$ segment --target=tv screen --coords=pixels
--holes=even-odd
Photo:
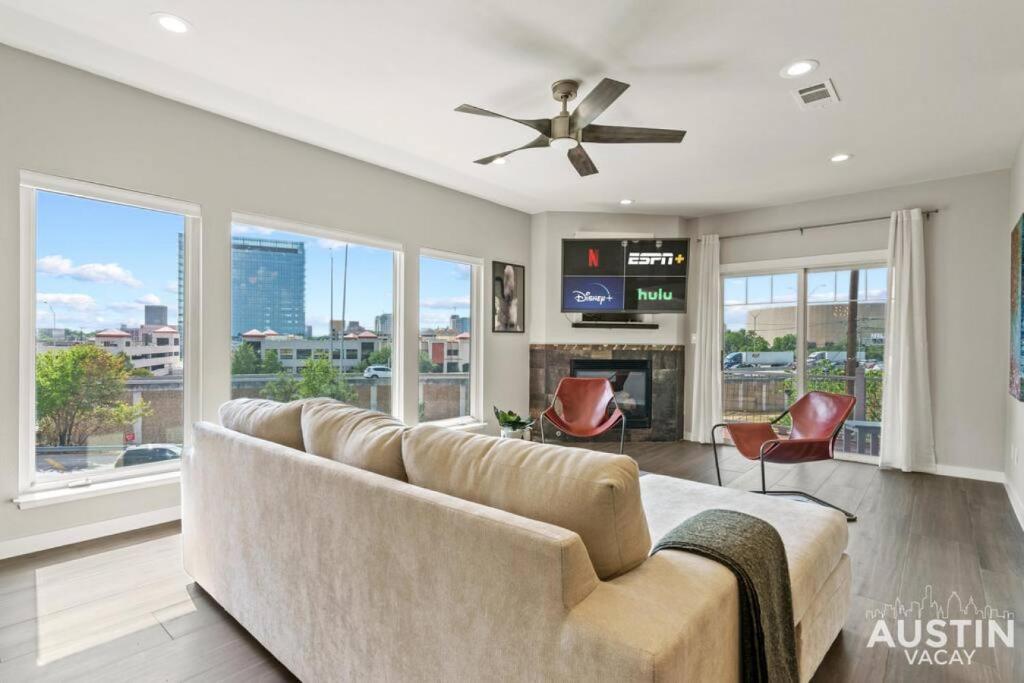
[[[562,244],[562,311],[590,313],[685,313],[689,239],[563,239]]]

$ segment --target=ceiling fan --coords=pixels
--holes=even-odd
[[[456,107],[457,112],[508,119],[533,129],[541,134],[529,143],[517,148],[475,160],[477,164],[490,164],[520,150],[544,147],[566,150],[570,161],[580,176],[588,176],[599,172],[581,143],[680,143],[686,132],[681,130],[599,125],[592,122],[603,113],[630,85],[605,77],[579,104],[571,114],[567,109],[567,103],[576,97],[579,83],[568,79],[556,81],[552,86],[552,96],[561,103],[561,113],[550,119],[518,119],[466,104]]]

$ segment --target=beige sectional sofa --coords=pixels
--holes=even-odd
[[[742,510],[766,519],[780,531],[789,559],[802,681],[810,678],[840,630],[851,600],[846,520],[833,510],[655,475],[638,476],[636,463],[626,456],[494,438],[430,426],[409,428],[388,417],[321,400],[283,405],[242,399],[224,405],[221,426],[202,422],[194,427],[194,446],[183,461],[183,532],[186,571],[301,680],[443,680],[734,681],[740,676],[737,583],[730,572],[715,562],[687,553],[667,550],[648,558],[651,543],[688,516],[712,507]]]

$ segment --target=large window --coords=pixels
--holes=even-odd
[[[170,200],[26,173],[21,183],[23,240],[22,447],[26,455],[21,478],[22,490],[40,489],[176,468],[185,444],[186,404],[185,340],[183,326],[186,322],[184,274],[189,271],[185,244],[193,244],[199,213],[193,207]]]
[[[723,413],[726,421],[759,421],[773,417],[783,410],[787,401],[787,390],[792,388],[796,377],[798,274],[794,272],[727,278],[723,282],[724,309],[723,364]]]
[[[805,392],[815,390],[854,395],[857,406],[838,437],[837,450],[874,457],[879,449],[888,269],[883,265],[858,265],[839,268],[798,268],[782,272],[727,276],[723,280],[723,411],[726,421],[769,421]],[[789,422],[785,420],[778,425],[784,432]]]
[[[399,379],[393,369],[396,264],[401,252],[327,230],[262,219],[237,217],[232,227],[232,397],[262,397],[280,401],[314,397],[330,397],[364,408],[392,414],[395,410],[392,387]]]
[[[477,360],[479,336],[475,311],[480,265],[469,258],[432,253],[421,255],[419,265],[420,275],[418,385],[419,418],[420,422],[464,418],[480,418],[476,401],[478,386]]]

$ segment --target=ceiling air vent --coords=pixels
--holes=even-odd
[[[804,110],[824,108],[840,100],[832,80],[827,78],[825,81],[792,91],[797,101],[800,108]]]

